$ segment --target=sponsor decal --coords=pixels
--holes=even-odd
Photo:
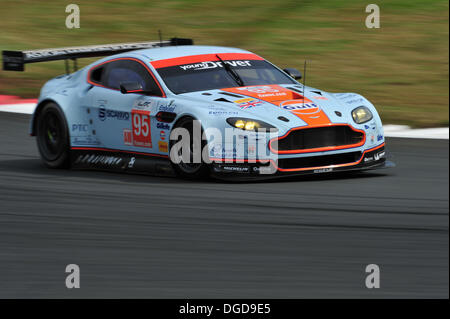
[[[214,62],[216,61],[206,61],[198,63],[182,65],[178,66],[184,71],[188,70],[192,70],[196,71],[210,69],[219,68],[223,68],[223,63],[220,61]],[[252,66],[250,60],[230,60],[226,61],[223,61],[227,64],[233,67],[248,67]]]
[[[135,157],[131,157],[129,162],[127,166],[129,167],[127,168],[133,168],[135,163],[136,159]]]
[[[232,158],[236,157],[236,154],[237,152],[235,147],[232,147],[228,148],[223,146],[219,144],[212,146],[210,150],[210,155],[211,157],[224,158]]]
[[[221,169],[225,171],[238,172],[246,172],[244,173],[250,172],[250,167],[246,166],[220,166]]]
[[[203,67],[203,62],[212,62],[210,61],[218,62],[222,62],[217,56],[216,54],[202,54],[198,55],[193,55],[174,58],[162,59],[163,60],[152,61],[151,63],[155,68],[176,67],[180,70],[180,66],[195,65],[199,66],[185,67],[186,71],[192,69],[190,68]],[[221,53],[220,55],[221,59],[227,61],[232,66],[244,66],[244,67],[248,65],[247,61],[264,60],[264,59],[254,54],[248,53]],[[219,63],[218,66],[223,64]]]
[[[167,153],[168,151],[168,144],[167,142],[159,141],[158,144],[158,148],[160,152],[162,152]]]
[[[73,124],[72,127],[72,131],[75,132],[87,132],[89,127],[89,125],[87,124]]]
[[[348,104],[363,103],[364,101],[364,99],[362,98],[356,98],[358,99],[354,99],[347,101],[344,102]]]
[[[253,93],[261,94],[270,93],[275,93],[280,92],[280,90],[272,86],[250,86],[252,87],[247,87],[237,88],[237,90],[242,91],[247,91]]]
[[[70,54],[83,53],[99,52],[108,51],[133,50],[145,48],[152,48],[156,46],[154,43],[147,43],[143,42],[141,43],[130,43],[107,45],[96,45],[81,47],[72,47],[56,49],[49,49],[37,50],[25,52],[25,56],[29,59],[34,58],[42,58],[58,56]]]
[[[140,110],[145,109],[147,109],[151,107],[152,103],[152,101],[139,100],[134,103],[133,108],[140,109]]]
[[[261,85],[259,86],[252,86],[222,89],[224,91],[237,94],[242,94],[251,97],[263,100],[267,102],[278,102],[284,100],[288,100],[298,98],[302,96],[298,93],[285,88],[278,85]],[[277,105],[279,103],[274,103]]]
[[[159,129],[165,130],[169,130],[170,129],[170,125],[166,123],[158,122],[156,126]]]
[[[217,110],[215,111],[209,111],[208,115],[219,116],[223,116],[238,115],[239,113],[240,112],[224,111]]]
[[[306,98],[304,104],[302,100],[291,100],[282,102],[280,105],[281,108],[285,109],[297,114],[312,114],[320,111],[320,109],[318,105],[307,99]]]
[[[384,137],[382,136],[384,135],[378,134],[377,137],[377,141],[382,141]]]
[[[174,100],[172,100],[167,104],[164,103],[158,104],[158,110],[162,112],[173,112],[175,111],[176,105],[173,105]]]
[[[98,116],[101,121],[105,121],[108,118],[112,118],[112,119],[128,121],[130,116],[131,115],[127,112],[112,110],[107,109],[103,106],[102,105],[99,109],[99,111]]]
[[[125,129],[123,132],[124,144],[126,145],[133,146],[133,135],[131,130]]]
[[[315,96],[312,98],[319,100],[328,100],[328,98],[321,96]]]
[[[255,106],[259,105],[263,103],[262,101],[251,98],[244,98],[246,99],[242,99],[234,101],[241,109],[246,109],[251,108]]]
[[[370,136],[370,140],[373,144],[375,141],[375,137],[372,133]]]
[[[80,155],[75,162],[75,164],[86,164],[95,165],[114,166],[118,166],[123,162],[122,158],[115,156],[99,155],[91,154],[87,154],[85,155]]]
[[[340,99],[344,99],[356,97],[358,95],[354,93],[338,93],[334,95],[336,96],[336,97]]]
[[[102,121],[104,121],[106,118],[106,108],[104,106],[100,106],[98,114],[99,119]]]
[[[288,93],[286,91],[282,91],[277,89],[270,86],[259,86],[255,87],[251,87],[237,88],[235,89],[240,93],[250,95],[256,95],[255,97],[263,99],[266,98],[278,98],[282,99],[288,97]]]
[[[364,125],[364,128],[367,130],[371,127],[367,125]]]
[[[72,140],[72,145],[76,145],[81,146],[79,145],[88,146],[96,146],[101,144],[101,143],[98,139],[91,136],[74,136],[70,139]]]
[[[364,163],[365,162],[377,161],[385,157],[386,154],[385,151],[380,151],[382,152],[379,152],[375,154],[374,155],[374,156],[365,157],[364,159]]]
[[[164,112],[172,112],[170,113],[174,112],[174,111],[176,107],[177,106],[160,106],[159,109],[159,111]]]
[[[228,116],[237,115],[240,113],[237,111],[229,111],[222,107],[221,106],[211,105],[210,107],[209,105],[209,110],[208,114],[210,115],[217,116]]]
[[[166,132],[163,130],[161,130],[160,133],[160,138],[163,142],[165,140],[166,136]]]
[[[338,93],[340,94],[335,94],[336,97],[344,102],[348,104],[363,103],[365,102],[365,99],[358,95],[359,94],[351,93]]]
[[[151,134],[150,119],[150,112],[141,110],[132,110],[132,145],[139,147],[144,147],[151,148],[152,146]]]
[[[252,101],[255,101],[255,99],[251,98],[242,98],[244,99],[239,99],[234,101],[234,103],[239,104]]]
[[[332,172],[333,170],[333,168],[324,168],[320,169],[316,169],[312,172],[317,173],[325,173]]]
[[[374,159],[377,160],[378,160],[385,157],[385,153],[386,155],[385,151],[380,151],[382,152],[379,152],[374,155]]]
[[[248,155],[255,155],[257,150],[257,149],[256,145],[251,144],[251,145],[248,146]]]
[[[241,94],[256,98],[287,110],[294,114],[310,125],[328,124],[330,121],[326,115],[317,104],[297,92],[290,90],[278,85],[265,85],[261,86],[255,86],[232,88],[222,89],[222,91],[233,93]],[[309,115],[316,114],[313,116]]]

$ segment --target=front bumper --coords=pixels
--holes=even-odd
[[[213,162],[212,167],[212,174],[216,177],[221,179],[234,178],[261,179],[288,176],[318,174],[348,171],[358,171],[378,169],[394,167],[396,165],[387,159],[387,155],[384,143],[380,145],[364,151],[325,155],[314,157],[290,158],[288,163],[286,163],[287,159],[283,159],[267,161],[257,161],[253,163],[242,161],[241,162],[219,161]]]

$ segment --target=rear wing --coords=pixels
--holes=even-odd
[[[189,45],[193,44],[193,39],[177,38],[171,38],[173,39],[162,41],[133,43],[111,44],[86,46],[82,47],[72,47],[48,49],[21,51],[2,51],[3,70],[10,71],[24,71],[24,65],[30,63],[45,62],[49,61],[62,60],[66,60],[66,72],[68,73],[68,60],[74,60],[74,67],[76,70],[76,59],[81,58],[86,58],[107,56],[134,50],[161,47],[166,46]]]

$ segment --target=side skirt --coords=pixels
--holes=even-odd
[[[131,173],[146,174],[160,176],[176,176],[168,157],[154,156],[151,154],[126,152],[122,151],[95,149],[77,149],[72,148],[70,153],[70,163],[72,169],[91,170],[97,170],[121,172]]]

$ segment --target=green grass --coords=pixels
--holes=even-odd
[[[365,7],[370,2],[351,0],[312,0],[308,1],[290,0],[227,1],[195,0],[110,1],[102,3],[84,0],[70,2],[21,0],[15,1],[0,0],[0,49],[29,49],[150,40],[156,40],[158,28],[162,30],[164,37],[192,37],[197,44],[220,45],[239,47],[253,51],[282,67],[290,66],[302,69],[304,60],[309,59],[308,85],[334,92],[357,92],[366,96],[377,106],[385,123],[408,124],[417,127],[448,126],[449,107],[448,92],[449,79],[448,70],[448,1],[434,0],[381,0],[377,2],[381,10],[381,29],[367,29],[364,24],[366,16]],[[52,62],[26,66],[26,73],[0,71],[0,94],[14,94],[26,97],[36,97],[42,84],[48,79],[64,72],[63,62]],[[65,26],[65,5],[76,2],[81,8],[81,28],[69,30]],[[79,62],[87,64],[92,59]]]

